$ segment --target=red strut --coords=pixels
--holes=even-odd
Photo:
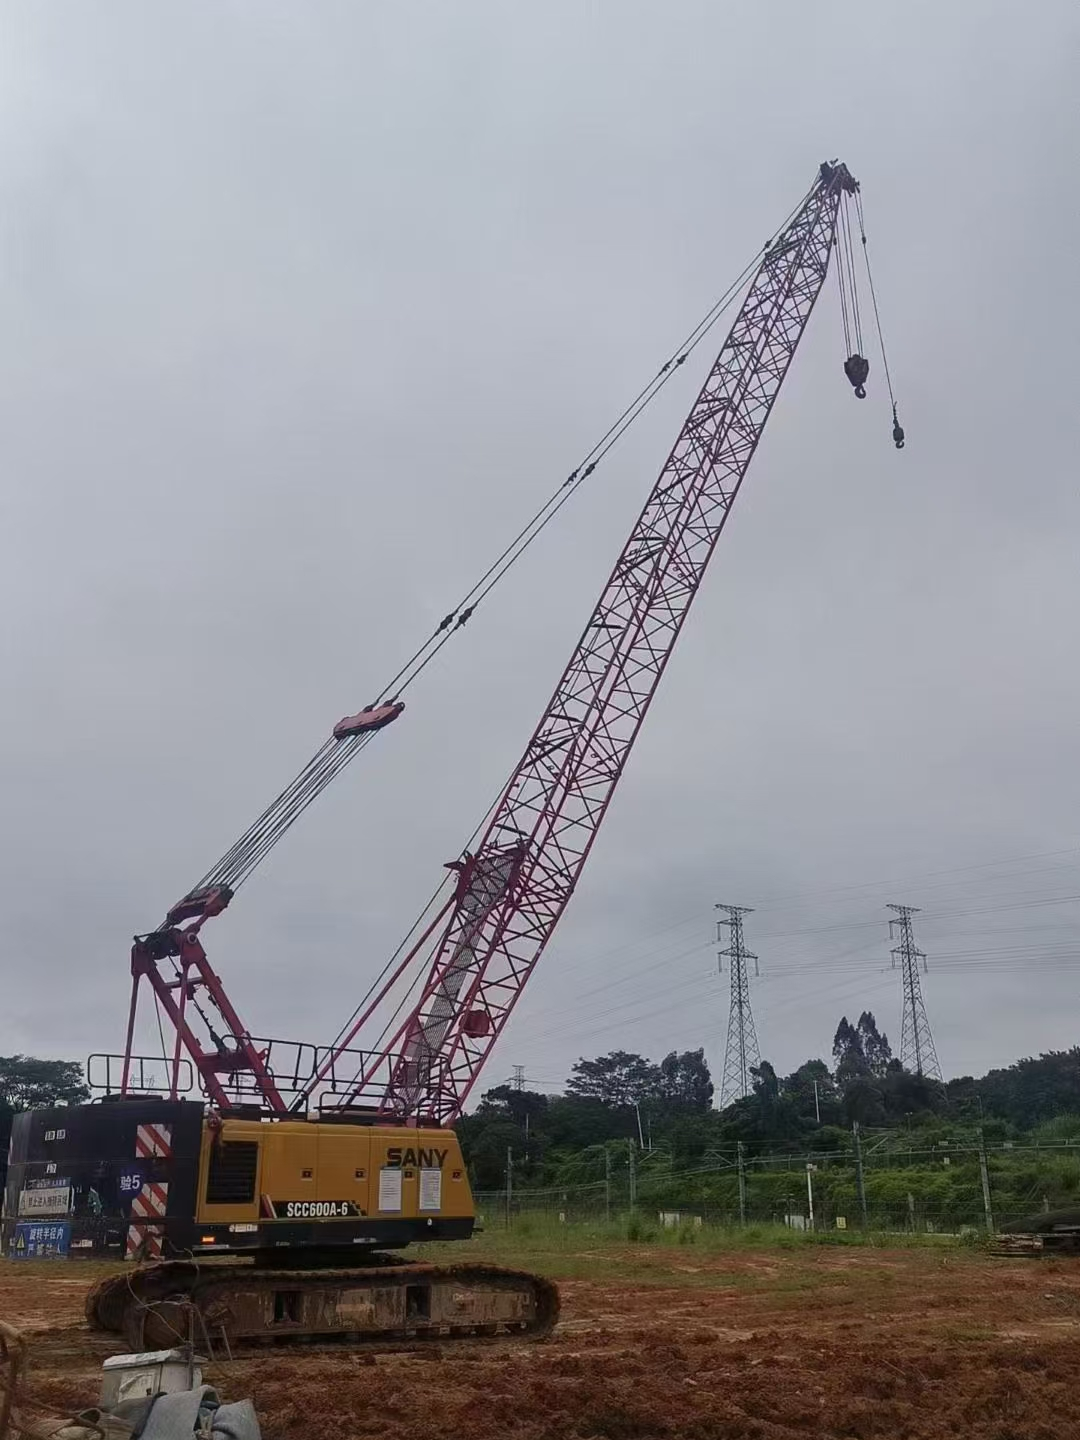
[[[567,666],[475,852],[462,857],[453,912],[430,951],[427,981],[415,1009],[360,1079],[358,1091],[381,1090],[381,1112],[447,1124],[460,1115],[478,1074],[569,901],[826,276],[842,193],[854,194],[858,187],[844,165],[826,164],[800,209],[764,255],[744,303],[599,599]]]

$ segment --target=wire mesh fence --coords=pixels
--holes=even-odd
[[[521,1217],[536,1214],[564,1224],[598,1221],[638,1212],[660,1225],[782,1224],[796,1230],[866,1229],[909,1234],[956,1234],[1003,1229],[1044,1211],[1080,1205],[1080,1144],[1030,1146],[957,1144],[919,1148],[889,1135],[843,1151],[759,1155],[713,1154],[695,1166],[679,1166],[663,1153],[635,1152],[628,1146],[609,1147],[603,1178],[537,1187],[513,1183],[507,1188],[476,1192],[477,1211],[487,1227],[510,1226]]]

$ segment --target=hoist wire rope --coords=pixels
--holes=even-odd
[[[804,207],[813,191],[811,186],[767,242],[629,404],[577,466],[513,538],[379,694],[378,704],[401,696],[537,538],[608,453],[658,395],[731,305],[749,275],[760,266],[762,254],[767,252]],[[374,732],[365,732],[340,741],[328,740],[193,889],[225,884],[235,891],[320,793],[371,739]]]
[[[858,286],[855,245],[852,228],[851,215],[851,202],[849,197],[845,197],[845,202],[843,207],[845,228],[847,235],[847,242],[850,270],[852,281],[857,339],[860,353],[864,353],[865,347],[861,315],[861,306]]]
[[[870,262],[861,195],[856,194],[856,204],[862,249],[872,303],[877,334],[882,356],[882,360],[890,401],[895,410],[896,402],[887,357],[876,292]]]
[[[846,283],[845,282],[841,237],[838,229],[835,242],[836,252],[836,265],[837,283],[840,300],[842,325],[844,335],[845,355],[850,356],[853,352],[851,337],[851,330]]]
[[[863,354],[863,339],[853,245],[850,222],[850,205],[845,195],[840,207],[838,257],[840,269],[844,277],[844,285],[848,292],[848,301],[851,328],[850,335],[845,328],[845,340],[851,354],[853,338],[855,353]]]

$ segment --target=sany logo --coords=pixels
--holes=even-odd
[[[441,1168],[444,1164],[449,1151],[445,1149],[427,1148],[411,1148],[391,1147],[386,1152],[387,1165],[396,1167]]]

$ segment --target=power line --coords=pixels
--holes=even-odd
[[[1022,879],[1073,868],[1066,861],[1078,853],[1076,846],[925,872],[921,888],[952,892],[937,912],[923,910],[922,923],[936,923],[950,948],[935,950],[939,973],[977,971],[988,974],[1038,967],[1049,976],[1072,969],[1080,957],[1080,919],[1074,922],[1069,914],[1005,928],[959,926],[952,923],[995,910],[1027,911],[1076,905],[1080,898],[1071,892],[1042,893],[1025,888],[1001,889],[1010,871]],[[689,1016],[709,991],[708,971],[693,964],[692,972],[672,975],[673,968],[703,952],[705,944],[679,944],[686,926],[702,923],[700,911],[643,931],[622,950],[640,955],[638,964],[622,968],[615,996],[609,979],[576,992],[578,998],[605,996],[609,1001],[578,1026],[567,1024],[565,998],[536,1012],[522,1011],[519,1033],[528,1046],[553,1040],[565,1043],[648,1024],[647,1048],[660,1047],[679,1021],[657,1024],[672,1016]],[[784,999],[768,1001],[769,1015],[786,1014],[792,1007],[818,1010],[825,997],[842,998],[879,991],[883,983],[871,939],[855,938],[880,922],[850,917],[830,923],[803,925],[768,934],[780,947],[789,946],[783,962],[770,964],[770,975],[790,980]],[[573,956],[573,971],[602,973],[603,961],[620,950],[605,949]],[[836,894],[843,904],[860,902],[858,891],[880,887],[886,882],[876,881],[815,892],[822,897]],[[1031,943],[1001,944],[979,943],[984,929],[988,939],[1012,935],[1031,937]],[[970,886],[993,886],[995,904],[980,903]],[[829,940],[848,933],[855,942],[835,952]],[[817,936],[825,937],[829,954],[806,954],[807,943],[820,952]],[[661,985],[667,1003],[657,1004],[657,987]],[[1066,864],[1037,864],[1065,856]],[[777,896],[774,907],[781,911],[786,900]],[[826,976],[837,976],[836,983],[821,985]]]
[[[631,971],[621,970],[623,975],[652,973],[660,959],[668,963],[705,947],[701,945],[691,946],[675,955],[658,956],[653,943],[658,937],[702,923],[706,912],[695,912],[681,918],[642,932],[628,945],[621,945],[598,951],[575,960],[575,969],[599,963],[606,959],[645,951],[644,963]],[[1056,855],[1074,855],[1080,852],[1075,846],[1065,850],[1044,852],[947,870],[924,872],[924,876],[909,877],[900,882],[881,880],[808,892],[799,892],[754,906],[755,911],[765,913],[810,898],[841,894],[857,889],[882,889],[895,883],[910,883],[917,879],[1020,864],[1026,861]],[[834,923],[766,933],[761,937],[771,940],[799,939],[805,936],[861,929],[876,929],[878,921],[869,920],[841,920]],[[1080,900],[1080,896],[1037,896],[1017,900],[1005,908],[1022,908]],[[981,904],[977,910],[960,910],[924,913],[924,919],[933,922],[985,913],[987,907]],[[589,990],[578,993],[583,997],[609,990],[608,981]],[[1060,866],[1051,866],[1020,873],[1032,875],[1065,868]],[[987,876],[987,882],[995,885],[997,895],[1001,897],[1000,876]],[[1015,932],[996,930],[993,933],[1030,933],[1031,926]],[[771,973],[779,973],[774,965]],[[925,886],[920,888],[950,888]]]
[[[1035,860],[1080,855],[1080,846],[1071,846],[1061,849],[1043,851],[956,867],[949,867],[897,877],[892,876],[837,886],[792,892],[786,895],[761,897],[755,903],[755,909],[762,912],[820,897],[900,885],[908,886],[917,882],[953,875],[968,874],[977,871],[1023,864],[1030,860]]]

